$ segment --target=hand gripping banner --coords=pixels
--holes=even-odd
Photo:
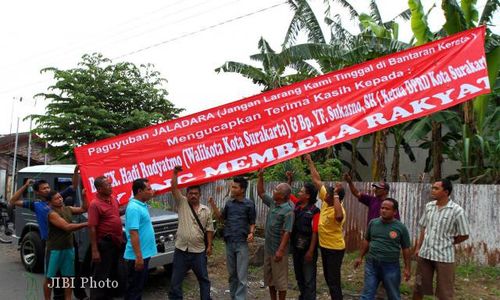
[[[484,48],[485,27],[479,27],[430,43],[376,59],[344,69],[217,107],[76,148],[75,152],[87,192],[96,193],[92,183],[96,177],[104,175],[111,179],[114,192],[122,204],[127,202],[131,192],[131,184],[135,178],[148,178],[153,188],[161,193],[169,190],[173,167],[180,164],[184,169],[179,178],[180,186],[198,184],[256,170],[314,151],[442,110],[490,92]]]

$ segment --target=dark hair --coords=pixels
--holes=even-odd
[[[339,199],[342,201],[344,199],[345,195],[345,190],[343,186],[341,186],[338,191]]]
[[[104,186],[105,182],[108,180],[107,177],[103,176],[100,176],[96,178],[94,182],[94,186],[97,190],[98,189]]]
[[[398,201],[392,198],[385,198],[384,201],[387,201],[392,202],[393,206],[394,211],[395,210],[398,210],[399,208],[399,206]]]
[[[134,196],[138,194],[139,190],[142,190],[146,189],[146,183],[150,182],[149,181],[149,180],[144,178],[140,178],[133,181],[133,183],[132,188]]]
[[[345,196],[345,191],[342,185],[339,189],[339,191],[337,193],[339,197],[339,200],[342,202]],[[330,186],[328,187],[327,188],[327,194],[333,196],[335,192],[335,188],[334,186]]]
[[[39,191],[40,185],[44,184],[48,184],[49,183],[45,180],[44,179],[40,179],[40,180],[35,181],[33,185],[33,190],[35,191]]]
[[[306,193],[310,196],[309,201],[309,203],[315,203],[316,201],[318,191],[314,185],[314,184],[308,182],[304,184],[304,189]]]
[[[448,191],[448,196],[450,196],[452,192],[453,187],[452,186],[452,182],[448,179],[444,178],[436,181],[437,182],[441,182],[443,190]]]
[[[47,201],[49,201],[50,202],[55,195],[59,193],[58,192],[54,190],[52,190],[48,193],[47,197]]]
[[[196,189],[197,189],[200,194],[201,194],[201,186],[199,185],[195,185],[187,187],[186,191],[188,194],[191,190]]]
[[[248,180],[245,178],[240,176],[233,178],[233,182],[237,183],[240,187],[246,191],[248,186]]]

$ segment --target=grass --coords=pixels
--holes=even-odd
[[[467,278],[471,280],[476,279],[484,279],[498,281],[500,280],[500,267],[480,266],[470,263],[466,264],[458,265],[456,268],[456,276],[462,278]]]
[[[457,300],[480,299],[500,299],[500,287],[497,282],[500,282],[500,267],[494,267],[480,266],[472,263],[457,265],[456,269],[455,294]],[[342,285],[345,299],[358,299],[363,287],[364,273],[364,265],[355,270],[353,267],[354,261],[358,256],[359,252],[351,252],[345,254],[342,266]],[[225,244],[221,238],[215,238],[213,248],[213,253],[209,260],[209,275],[212,282],[212,286],[219,290],[218,296],[222,299],[228,298],[223,292],[227,287],[227,271],[224,265],[225,259]],[[249,281],[253,283],[252,290],[252,297],[256,299],[268,299],[268,294],[267,289],[260,288],[259,282],[263,279],[262,267],[248,266]],[[329,299],[327,286],[324,279],[321,258],[318,258],[317,267],[318,265],[317,282],[318,299]],[[185,296],[189,299],[199,298],[198,284],[194,275],[190,275],[188,280],[184,280]],[[408,282],[402,282],[401,287],[402,299],[411,299],[415,275],[416,263],[412,261],[412,279]],[[288,297],[293,298],[298,295],[298,290],[291,262],[291,256],[290,254],[289,275],[289,286]],[[432,297],[425,297],[424,299],[436,299]]]

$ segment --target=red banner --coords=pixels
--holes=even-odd
[[[148,177],[155,191],[166,192],[170,187],[170,180],[174,166],[182,165],[184,170],[179,178],[180,186],[198,184],[252,171],[278,163],[306,153],[342,142],[407,121],[428,115],[490,92],[484,48],[485,26],[467,31],[424,45],[373,60],[331,73],[163,123],[138,130],[76,148],[75,153],[83,177],[86,190],[95,193],[93,182],[96,177],[103,175],[112,178],[114,191],[121,203],[127,202],[131,192],[131,183],[135,178]]]

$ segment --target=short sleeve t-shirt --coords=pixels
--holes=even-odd
[[[367,222],[367,224],[373,219],[380,217],[380,212],[382,201],[378,198],[377,197],[362,193],[360,197],[359,201],[368,207]],[[400,221],[400,217],[399,212],[396,212],[395,218]]]
[[[322,201],[320,212],[319,223],[318,227],[319,241],[320,246],[324,248],[336,250],[341,250],[345,249],[345,243],[343,233],[343,226],[345,222],[346,218],[345,210],[342,205],[342,209],[344,216],[343,220],[339,223],[335,218],[335,211],[334,206],[329,206],[327,202],[325,201],[327,192],[325,186],[322,186],[319,191],[318,196]]]
[[[380,217],[372,220],[369,224],[364,238],[369,241],[369,250],[366,258],[386,262],[398,262],[399,260],[401,249],[411,248],[411,244],[408,231],[405,225],[398,220],[388,223],[384,223]]]
[[[50,208],[47,202],[39,200],[38,201],[24,200],[22,207],[29,209],[35,213],[37,221],[39,226],[40,234],[42,240],[47,240],[48,236],[48,215],[50,211]]]
[[[119,245],[123,243],[123,239],[122,224],[119,209],[119,205],[115,198],[112,197],[109,203],[101,199],[97,196],[95,200],[91,202],[88,211],[88,225],[96,227],[97,240],[99,241],[106,236],[108,236],[112,239],[114,243]]]
[[[278,249],[281,241],[282,232],[287,232],[291,233],[293,229],[294,215],[294,211],[292,206],[290,202],[286,202],[279,205],[277,205],[270,195],[265,194],[263,197],[263,202],[269,205],[269,210],[267,216],[265,228],[265,252],[273,256]],[[286,254],[288,251],[288,247],[285,252]]]
[[[126,209],[125,218],[125,228],[127,240],[124,256],[125,259],[132,260],[136,259],[136,256],[132,246],[130,235],[130,230],[136,230],[138,231],[141,254],[144,259],[151,257],[157,254],[157,250],[154,232],[147,204],[133,198],[129,202]]]

